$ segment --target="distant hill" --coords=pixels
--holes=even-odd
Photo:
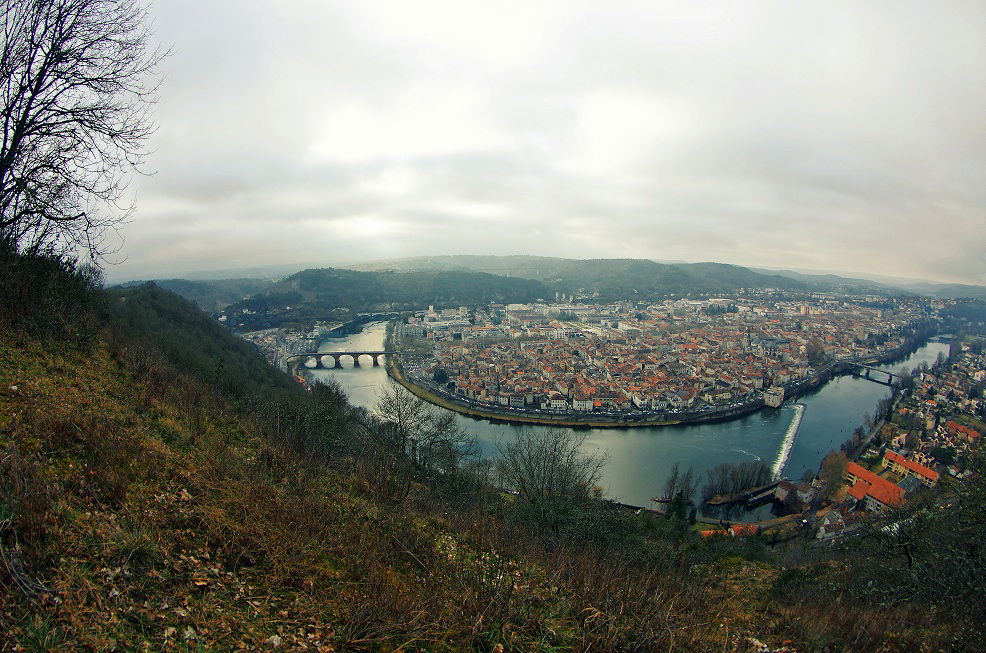
[[[856,288],[884,294],[909,294],[928,295],[943,298],[959,299],[964,298],[986,300],[986,285],[979,285],[935,282],[916,279],[894,277],[867,273],[864,278],[852,278],[833,273],[816,273],[805,271],[754,269],[759,272],[776,274],[804,281],[812,286],[838,288]]]
[[[966,298],[986,301],[986,286],[979,286],[964,284],[942,284],[930,282],[917,283],[909,284],[905,287],[915,293],[931,295],[942,298],[951,299]]]
[[[422,270],[473,271],[532,279],[543,282],[553,292],[573,293],[581,289],[597,293],[600,299],[622,299],[636,297],[647,299],[670,295],[688,295],[734,291],[741,288],[766,288],[801,289],[809,287],[804,282],[775,274],[765,274],[739,266],[715,263],[667,264],[644,259],[572,259],[531,256],[475,256],[461,255],[405,258],[365,264],[353,268],[363,270],[418,271]]]
[[[894,287],[868,279],[846,277],[829,273],[811,274],[789,270],[774,270],[758,268],[751,268],[759,273],[777,275],[800,281],[814,288],[825,290],[852,290],[885,294],[895,294],[910,293],[902,288]]]
[[[333,309],[346,309],[350,311],[393,311],[414,309],[431,304],[438,306],[452,306],[482,304],[492,302],[528,302],[547,297],[551,294],[545,285],[535,280],[508,277],[479,272],[426,270],[409,272],[381,271],[359,271],[344,269],[325,268],[305,270],[289,276],[259,294],[230,306],[231,325],[260,327],[325,318]],[[266,314],[271,320],[263,322],[243,314],[242,309]]]
[[[220,310],[233,303],[240,301],[263,291],[270,287],[276,282],[272,279],[252,278],[238,278],[234,279],[208,280],[166,279],[152,281],[158,287],[172,292],[193,302],[202,310],[209,312]],[[147,283],[142,281],[134,281],[119,285],[124,288],[130,288]]]

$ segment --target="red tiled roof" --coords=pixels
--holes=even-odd
[[[897,463],[918,475],[936,481],[940,477],[938,473],[925,466],[904,457],[892,451],[886,451],[884,456],[885,460]]]
[[[756,524],[746,523],[742,524],[738,523],[732,525],[731,530],[733,535],[739,537],[756,535],[759,529],[759,528]]]
[[[849,488],[848,492],[854,499],[860,500],[864,498],[867,493],[867,491],[870,486],[864,482],[858,481],[850,488]]]
[[[950,421],[945,424],[947,428],[957,435],[963,435],[968,438],[972,439],[980,437],[980,433],[974,429],[970,428],[953,421]]]
[[[890,506],[900,505],[903,501],[904,490],[887,480],[882,478],[853,462],[847,462],[846,472],[855,476],[857,480],[853,487],[849,490],[850,495],[858,499],[868,495],[885,505]]]

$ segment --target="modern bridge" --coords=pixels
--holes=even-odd
[[[372,367],[380,366],[380,356],[397,354],[397,351],[379,350],[361,350],[359,351],[332,351],[297,353],[289,356],[284,360],[289,363],[293,360],[304,360],[305,367],[309,369],[326,369],[341,368],[342,357],[349,356],[353,361],[353,367],[361,367],[359,360],[361,356],[372,356]],[[333,358],[332,368],[325,364],[327,358]],[[305,364],[308,360],[313,360],[317,363],[313,367]]]
[[[866,379],[882,385],[891,386],[893,379],[901,379],[900,375],[875,367],[866,364],[854,362],[847,362],[847,364],[858,369],[853,372],[853,376]],[[870,375],[871,371],[886,375],[886,380],[882,380],[878,378],[872,378]]]

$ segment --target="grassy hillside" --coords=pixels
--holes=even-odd
[[[156,352],[177,368],[203,383],[213,383],[226,395],[239,399],[269,392],[282,392],[293,387],[292,382],[283,374],[269,365],[257,352],[255,346],[232,336],[226,329],[187,300],[150,283],[139,286],[109,289],[108,318],[114,329],[130,346]]]
[[[767,539],[699,538],[684,521],[622,511],[582,486],[526,497],[497,492],[483,463],[425,452],[426,436],[442,427],[405,402],[399,420],[355,409],[331,386],[306,392],[267,367],[258,355],[176,296],[150,286],[79,299],[75,313],[100,324],[95,337],[40,339],[37,325],[13,319],[6,293],[0,318],[0,632],[0,650],[475,650],[479,651],[590,650],[753,651],[752,637],[778,651],[905,651],[982,650],[981,598],[966,596],[943,602],[916,594],[903,601],[868,591],[892,578],[907,588],[903,558],[866,551],[866,565],[816,548],[772,549]],[[419,438],[411,456],[400,435],[411,431]],[[918,563],[933,561],[936,552],[915,548]]]

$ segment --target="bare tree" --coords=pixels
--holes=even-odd
[[[669,475],[664,484],[664,493],[661,498],[666,501],[670,501],[679,495],[686,500],[686,502],[691,503],[698,486],[698,481],[695,475],[693,468],[689,467],[684,474],[681,473],[679,463],[675,462],[672,467]]]
[[[458,425],[454,413],[439,408],[419,398],[400,385],[394,384],[381,394],[374,412],[384,425],[382,432],[385,444],[409,458],[414,464],[446,473],[454,471],[463,455],[469,453],[471,441]]]
[[[132,207],[119,205],[128,182],[145,158],[144,144],[155,128],[149,114],[157,84],[150,78],[165,53],[151,47],[145,6],[138,0],[0,0],[2,43],[0,50],[0,103],[3,132],[0,147],[0,244],[29,253],[59,253],[79,248],[98,260],[107,254],[104,237],[125,219]]]
[[[546,428],[523,430],[515,441],[500,447],[496,465],[500,480],[507,486],[515,490],[527,501],[535,503],[546,497],[587,498],[593,495],[606,459],[604,454],[586,454],[582,449],[585,439],[585,434],[577,434],[568,429]]]
[[[583,452],[585,436],[566,429],[546,427],[521,431],[514,442],[498,446],[499,452],[494,464],[499,483],[517,493],[517,501],[513,503],[512,516],[536,531],[546,532],[558,537],[564,532],[584,531],[582,535],[600,536],[608,528],[599,519],[599,503],[595,500],[600,492],[597,487],[606,458],[604,454]],[[590,523],[589,529],[592,533],[584,533]]]
[[[675,462],[672,467],[668,477],[665,482],[664,487],[664,492],[661,498],[666,501],[669,501],[673,498],[677,491],[680,474],[680,467],[678,462]]]

